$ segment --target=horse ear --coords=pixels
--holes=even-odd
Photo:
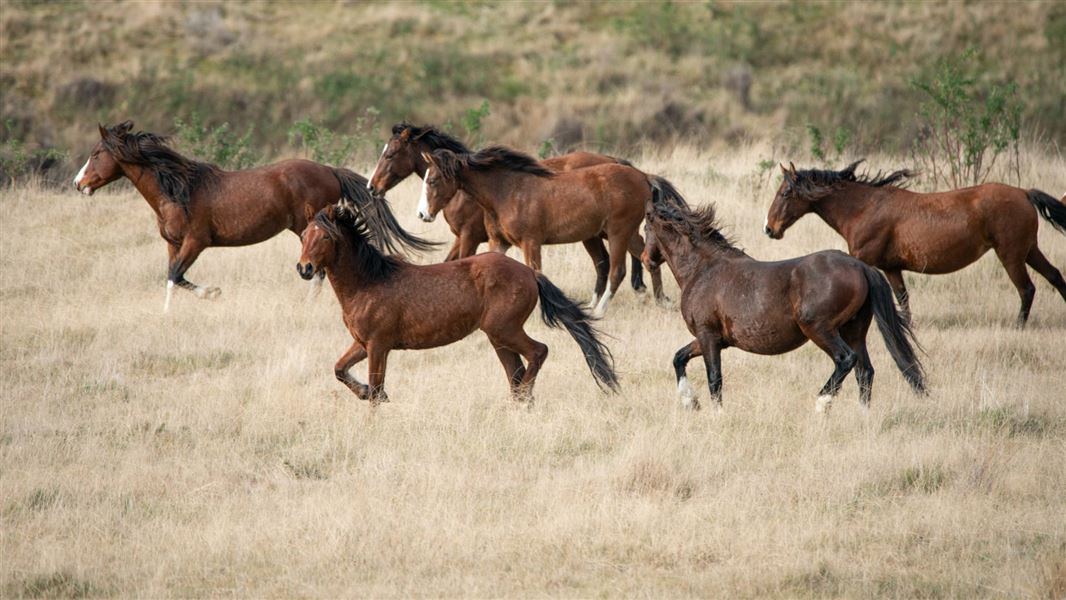
[[[790,170],[792,175],[795,176],[797,172],[796,173],[796,169],[793,163],[790,160]]]
[[[789,176],[790,174],[787,168],[781,163],[779,163],[779,166],[784,176]]]
[[[304,212],[306,220],[309,222],[313,220],[315,215],[315,212],[310,203],[304,203]]]
[[[126,134],[130,132],[135,124],[131,120],[127,120],[116,126],[116,130],[122,133],[122,134]]]
[[[335,214],[337,205],[330,204],[325,209],[325,214],[328,220],[333,221],[335,218]]]
[[[100,135],[102,139],[106,139],[109,134],[109,131],[102,124],[98,124],[98,127]]]
[[[434,166],[435,167],[437,166],[437,162],[431,153],[427,152],[422,152],[421,154],[423,159],[426,163]]]

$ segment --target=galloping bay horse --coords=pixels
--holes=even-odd
[[[783,169],[784,179],[769,210],[764,233],[779,240],[790,225],[809,212],[815,213],[846,240],[851,255],[884,271],[905,314],[909,318],[908,295],[901,271],[935,274],[951,273],[973,263],[992,248],[1021,296],[1018,326],[1024,326],[1029,315],[1036,289],[1026,269],[1026,263],[1049,281],[1066,300],[1066,280],[1037,247],[1038,214],[1060,231],[1066,233],[1066,207],[1044,192],[991,183],[947,192],[914,193],[899,186],[912,174],[904,169],[884,176],[857,176],[855,171],[861,160],[840,171]]]
[[[210,164],[186,158],[167,146],[165,137],[145,132],[132,132],[133,122],[127,121],[109,128],[99,127],[100,139],[73,182],[76,189],[90,196],[98,189],[124,176],[129,179],[156,213],[160,234],[169,246],[168,276],[164,312],[169,309],[173,288],[178,286],[193,292],[200,298],[215,298],[222,292],[216,287],[201,287],[185,279],[184,275],[205,248],[213,246],[242,246],[262,242],[287,229],[299,235],[307,224],[303,209],[305,205],[316,211],[341,199],[367,215],[367,223],[383,246],[393,251],[402,245],[417,250],[426,250],[436,245],[402,230],[385,201],[373,198],[366,188],[366,179],[350,170],[332,167],[305,160],[287,160],[259,168],[229,172]]]
[[[651,181],[655,181],[675,196],[677,192],[664,180],[646,175],[633,167],[615,163],[603,164],[561,173],[550,171],[532,157],[504,147],[493,146],[472,154],[457,154],[449,150],[438,150],[423,157],[429,163],[423,183],[423,199],[419,202],[432,213],[434,207],[441,207],[461,189],[484,209],[490,237],[490,250],[505,252],[512,244],[521,248],[527,265],[536,270],[541,270],[541,245],[583,242],[588,249],[591,241],[597,244],[603,233],[608,237],[610,287],[604,290],[599,279],[594,293],[599,299],[593,314],[598,318],[602,317],[625,275],[625,256],[643,218],[644,205],[651,198]]]
[[[810,340],[831,357],[835,368],[816,400],[815,411],[826,412],[848,373],[854,368],[862,407],[869,407],[874,371],[865,343],[871,320],[875,318],[889,352],[907,381],[917,393],[925,393],[923,369],[913,349],[914,339],[909,327],[897,312],[888,283],[879,271],[839,251],[824,251],[783,261],[763,262],[746,255],[721,233],[712,205],[693,211],[655,191],[647,212],[644,261],[649,268],[666,260],[681,288],[680,309],[694,340],[677,351],[672,362],[683,407],[700,407],[686,375],[686,364],[694,357],[703,355],[712,402],[720,409],[722,398],[721,350],[732,347],[759,354],[776,355],[794,350]]]
[[[296,269],[305,280],[324,270],[337,296],[345,322],[355,341],[335,365],[335,376],[360,398],[375,403],[389,400],[384,389],[387,356],[391,350],[433,348],[457,342],[479,328],[486,333],[502,364],[514,399],[531,399],[535,379],[548,354],[547,346],[529,337],[522,328],[539,299],[542,319],[548,326],[565,328],[581,348],[596,383],[615,391],[619,387],[610,352],[598,338],[587,314],[542,275],[503,255],[494,252],[429,266],[413,265],[395,257],[385,256],[371,244],[364,218],[339,206],[330,206],[314,215],[307,206],[308,227],[303,234],[303,251]],[[350,367],[368,357],[369,384],[362,384],[349,373]]]
[[[401,181],[413,173],[424,179],[429,163],[422,155],[440,149],[447,149],[459,154],[467,154],[472,152],[462,141],[432,126],[416,126],[406,123],[393,125],[391,137],[385,146],[372,174],[369,184],[372,191],[382,196]],[[476,254],[479,245],[490,240],[486,230],[484,210],[461,189],[441,207],[431,212],[423,207],[419,208],[419,219],[432,221],[437,213],[442,211],[445,219],[456,239],[446,258],[452,260]],[[627,161],[606,155],[587,152],[574,152],[565,155],[544,159],[540,163],[551,171],[563,172],[600,164],[618,163],[629,165]],[[589,240],[584,244],[597,269],[597,294],[602,294],[608,275],[608,256],[602,242]],[[643,270],[639,257],[644,243],[638,235],[630,241],[631,267],[631,283],[634,290],[644,291]],[[652,272],[652,284],[656,299],[662,299],[661,273]]]

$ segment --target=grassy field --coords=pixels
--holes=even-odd
[[[530,411],[511,404],[499,364],[481,333],[448,348],[393,354],[387,386],[392,402],[373,412],[332,378],[332,364],[350,342],[331,291],[305,302],[306,284],[293,272],[300,245],[290,234],[248,249],[209,249],[188,275],[196,283],[222,286],[221,299],[206,302],[180,292],[169,316],[162,314],[165,250],[145,202],[128,185],[115,185],[91,197],[29,186],[0,191],[0,524],[0,596],[11,597],[78,596],[437,596],[1014,597],[1066,597],[1066,469],[1066,306],[1042,279],[1028,330],[1013,329],[1018,297],[992,254],[957,275],[908,278],[932,391],[927,399],[912,396],[874,332],[871,348],[877,373],[871,412],[863,415],[850,377],[828,421],[813,414],[814,400],[832,365],[813,345],[779,358],[725,352],[725,412],[688,413],[679,408],[669,362],[674,350],[690,339],[678,314],[624,290],[601,326],[609,335],[625,387],[616,398],[599,394],[570,338],[531,319],[529,332],[552,347]],[[808,216],[777,243],[760,234],[777,179],[754,166],[770,150],[756,146],[725,155],[683,148],[634,158],[643,168],[671,178],[693,202],[715,201],[737,240],[756,258],[785,257],[844,244],[822,223]],[[568,293],[584,300],[593,276],[580,247],[551,247],[544,253],[545,272]],[[1023,181],[1057,195],[1066,189],[1062,156],[1025,156]],[[445,223],[415,223],[416,179],[395,189],[393,202],[408,228],[449,240]],[[1040,244],[1055,266],[1066,267],[1066,238],[1041,223]],[[700,361],[692,362],[689,376],[705,391]],[[901,159],[875,155],[873,167],[897,167]]]

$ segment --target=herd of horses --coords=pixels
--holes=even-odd
[[[633,290],[644,292],[643,269],[649,270],[655,299],[663,301],[660,266],[666,263],[681,289],[680,312],[694,339],[676,351],[672,362],[682,406],[701,407],[685,371],[690,359],[703,356],[712,407],[722,407],[721,351],[730,347],[765,355],[783,354],[811,341],[830,357],[835,368],[816,399],[815,411],[826,412],[849,372],[855,372],[861,406],[869,405],[874,374],[865,339],[874,321],[898,369],[916,393],[925,394],[925,377],[913,331],[902,271],[935,274],[957,271],[993,249],[1020,294],[1019,327],[1027,322],[1035,292],[1026,264],[1048,280],[1066,301],[1066,282],[1037,246],[1038,215],[1066,234],[1066,204],[1042,192],[992,183],[941,193],[916,193],[905,189],[910,171],[861,176],[858,161],[839,171],[786,168],[767,217],[764,233],[777,240],[804,214],[815,213],[846,240],[849,253],[827,250],[783,261],[758,261],[724,236],[712,203],[694,209],[667,179],[641,171],[626,160],[585,151],[543,160],[497,145],[475,151],[434,126],[395,125],[369,180],[350,170],[303,160],[288,160],[249,170],[229,171],[178,154],[161,135],[135,131],[128,121],[99,129],[100,139],[72,183],[87,196],[118,178],[127,177],[154,210],[169,256],[164,312],[170,308],[175,286],[206,299],[219,296],[220,288],[197,286],[184,275],[205,248],[260,243],[287,229],[300,236],[303,248],[296,270],[316,291],[328,276],[354,343],[335,364],[335,377],[372,406],[388,400],[384,385],[388,354],[393,350],[433,348],[453,343],[481,328],[498,354],[513,398],[528,402],[549,347],[527,335],[524,325],[538,303],[545,324],[564,328],[577,343],[597,384],[609,392],[620,389],[612,354],[594,325],[624,282],[628,253]],[[439,245],[403,230],[384,195],[412,173],[423,180],[416,216],[427,223],[442,212],[456,238],[443,264],[421,265],[406,260],[404,252],[425,252]],[[587,307],[566,295],[543,274],[542,246],[582,242],[596,270],[592,301]],[[368,383],[358,382],[349,369],[367,359]],[[510,247],[520,248],[526,264],[505,256]],[[490,252],[476,252],[487,241]]]

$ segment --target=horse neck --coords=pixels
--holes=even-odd
[[[156,214],[161,217],[161,207],[164,202],[169,201],[161,189],[155,176],[149,168],[139,165],[128,163],[119,163],[125,176],[131,181],[134,186],[141,194]]]
[[[497,214],[511,198],[513,190],[527,188],[532,180],[541,179],[535,175],[505,170],[489,170],[485,171],[467,170],[462,176],[460,188],[463,191],[486,211]]]
[[[862,214],[868,208],[870,201],[869,193],[871,189],[866,186],[852,183],[842,183],[840,187],[824,197],[812,203],[812,211],[847,240]]]
[[[351,244],[345,240],[338,244],[336,258],[333,264],[325,270],[340,304],[345,307],[350,302],[358,298],[366,289],[369,282],[363,272],[355,250]]]
[[[428,164],[422,156],[423,151],[432,153],[435,149],[429,147],[423,142],[420,141],[415,149],[415,154],[413,158],[414,172],[420,179],[425,179],[425,174],[428,169]]]
[[[689,282],[693,281],[698,274],[707,270],[709,259],[712,264],[719,258],[721,251],[705,252],[680,235],[672,232],[657,229],[655,234],[660,246],[660,249],[680,288],[684,290]]]

